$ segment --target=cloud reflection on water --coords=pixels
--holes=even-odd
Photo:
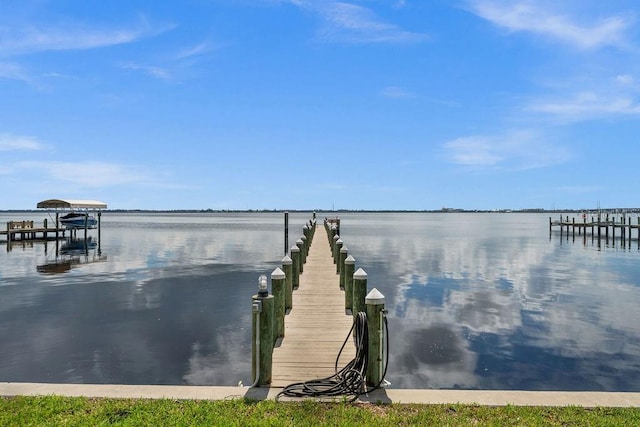
[[[356,261],[369,274],[369,288],[377,287],[386,297],[391,333],[391,355],[388,377],[393,387],[410,388],[640,390],[640,362],[640,266],[637,252],[564,241],[548,234],[548,216],[516,214],[352,214],[342,214],[342,237]],[[0,360],[0,380],[102,383],[229,385],[250,381],[250,303],[258,274],[268,273],[282,261],[282,214],[166,215],[153,216],[113,214],[103,216],[102,250],[107,262],[84,262],[61,274],[40,274],[35,266],[57,259],[50,243],[46,252],[41,244],[0,254]],[[301,214],[290,218],[290,242],[295,241],[309,215]]]
[[[282,254],[282,216],[256,214],[202,215],[158,215],[150,219],[143,215],[104,214],[101,251],[109,256],[107,262],[84,262],[59,274],[43,274],[37,271],[36,265],[67,260],[61,254],[55,255],[51,241],[45,254],[43,243],[36,243],[23,252],[4,252],[0,278],[9,277],[0,284],[0,336],[4,345],[0,348],[0,381],[35,381],[75,383],[174,384],[201,384],[234,385],[240,381],[249,382],[251,372],[250,319],[251,295],[255,293],[257,276],[269,272],[281,262]],[[306,217],[291,215],[291,237],[301,230]]]
[[[369,287],[376,287],[386,295],[390,315],[392,355],[388,378],[396,388],[426,388],[638,390],[640,357],[640,315],[635,308],[640,302],[640,267],[626,265],[628,258],[637,258],[637,253],[604,252],[588,247],[561,245],[559,239],[548,236],[548,217],[522,214],[384,214],[353,216],[346,214],[342,218],[342,237],[357,261],[369,274]],[[385,257],[394,261],[384,262]]]

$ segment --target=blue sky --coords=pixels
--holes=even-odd
[[[562,0],[418,0],[211,0],[151,1],[24,0],[0,1],[0,209],[30,209],[46,198],[95,199],[104,201],[113,209],[439,209],[443,206],[468,209],[547,208],[637,207],[640,121],[640,9],[636,0]]]

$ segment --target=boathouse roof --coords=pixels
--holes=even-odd
[[[49,199],[40,202],[37,204],[37,208],[54,209],[62,208],[63,209],[106,209],[107,207],[106,203],[100,201],[92,200],[81,200],[59,199]]]

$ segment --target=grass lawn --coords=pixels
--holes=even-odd
[[[495,407],[468,405],[362,404],[339,403],[255,401],[240,399],[221,401],[79,398],[53,396],[39,397],[21,397],[0,398],[0,426],[102,425],[207,426],[303,426],[312,425],[349,426],[383,426],[426,425],[449,426],[487,425],[500,426],[625,426],[640,425],[640,408],[526,407]]]

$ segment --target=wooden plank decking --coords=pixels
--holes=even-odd
[[[337,275],[324,227],[318,225],[300,281],[299,288],[293,292],[293,300],[291,312],[285,316],[285,336],[274,349],[272,371],[272,387],[284,387],[292,383],[327,377],[333,374],[336,358],[343,343],[348,334],[353,322],[352,315],[345,312],[344,293],[339,286],[339,275]],[[351,339],[346,345],[340,359],[338,370],[355,357],[355,347]]]

